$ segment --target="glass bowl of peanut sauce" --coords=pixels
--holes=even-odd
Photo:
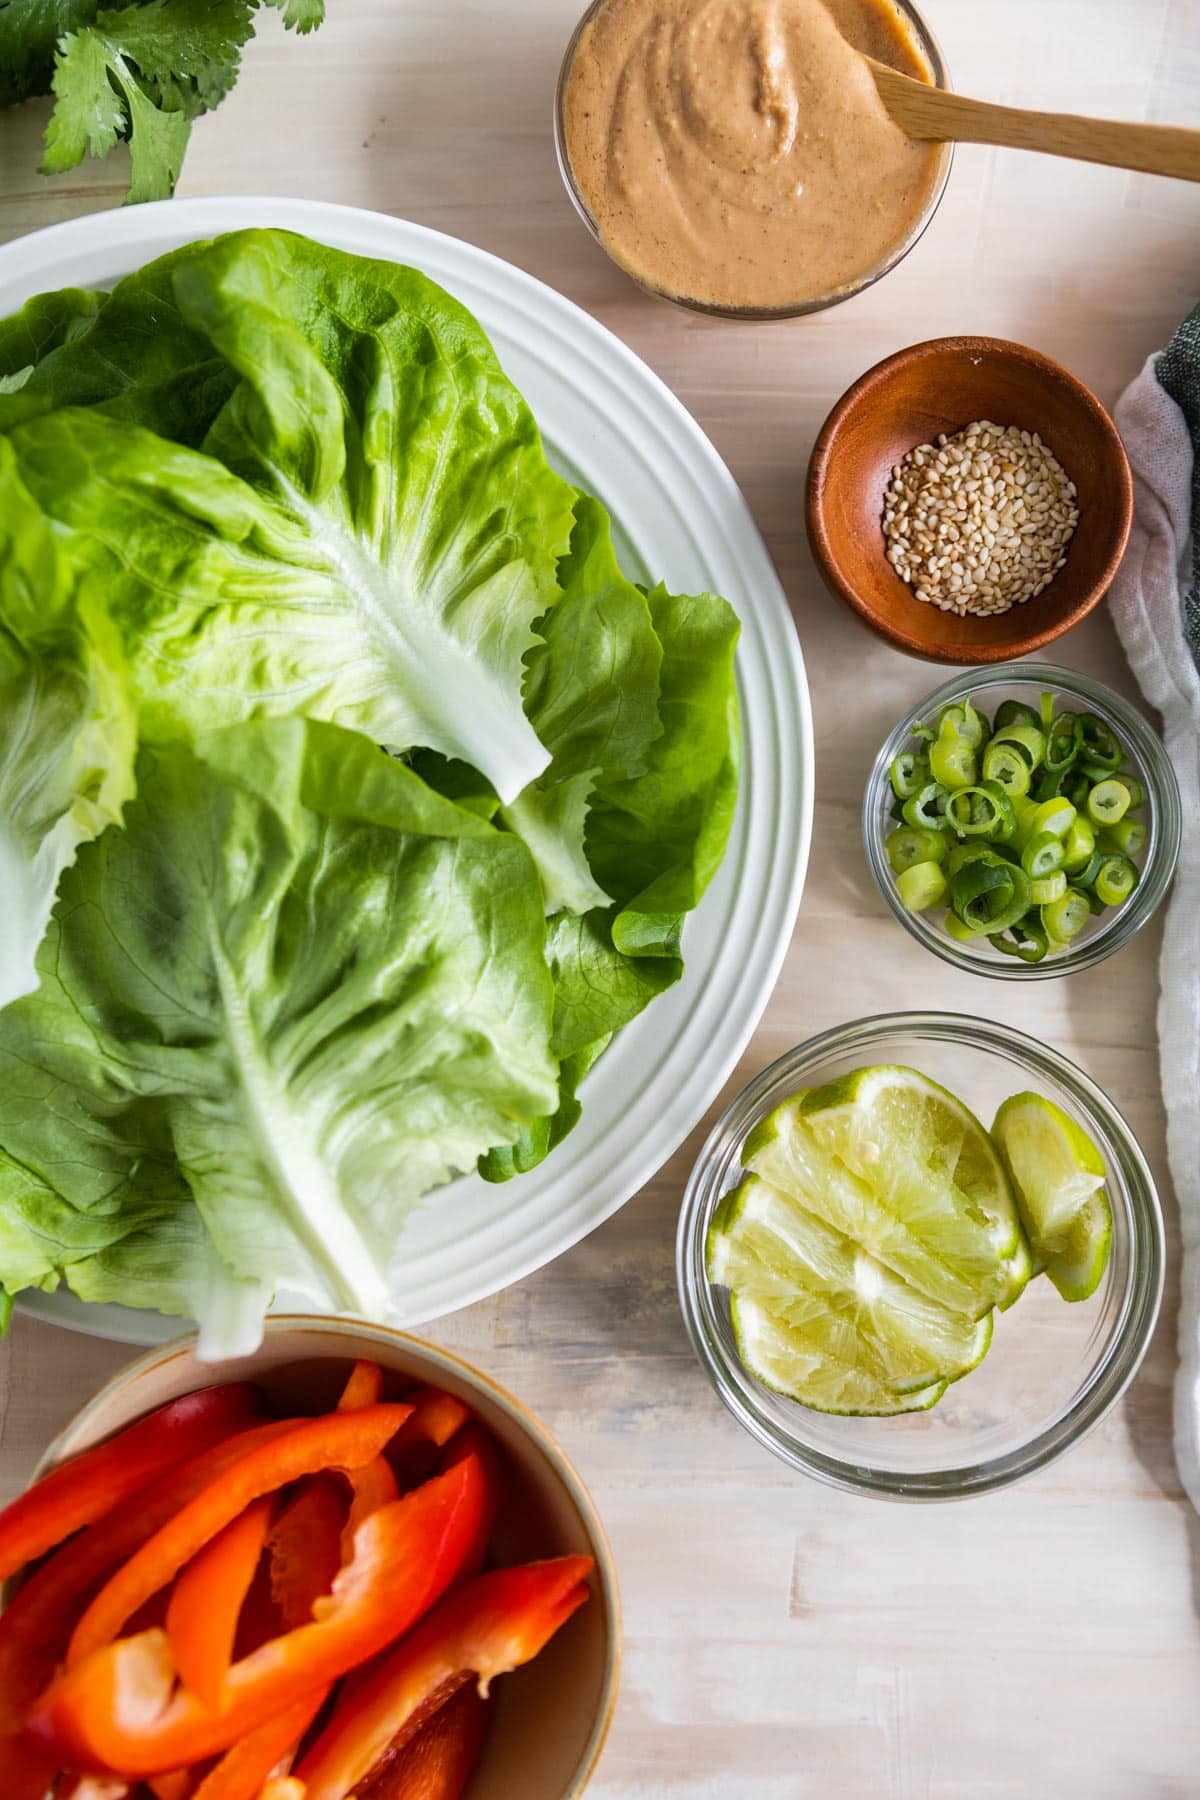
[[[892,123],[879,100],[865,54],[939,87],[949,86],[942,50],[910,0],[592,0],[572,35],[561,65],[555,101],[555,142],[561,176],[577,212],[600,247],[645,291],[702,314],[744,320],[791,318],[842,303],[889,273],[919,241],[939,206],[952,163],[952,144],[914,144]]]

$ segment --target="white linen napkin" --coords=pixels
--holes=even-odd
[[[1165,926],[1158,1019],[1162,1087],[1167,1114],[1169,1163],[1182,1223],[1183,1263],[1174,1418],[1176,1452],[1181,1478],[1194,1506],[1200,1511],[1200,674],[1185,632],[1185,597],[1190,581],[1191,509],[1194,451],[1184,413],[1160,384],[1153,356],[1119,403],[1115,415],[1134,469],[1136,512],[1128,553],[1112,590],[1110,605],[1125,651],[1146,698],[1162,714],[1165,742],[1180,784],[1184,823],[1182,851]]]

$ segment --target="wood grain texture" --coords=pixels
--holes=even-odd
[[[870,58],[879,93],[892,117],[910,138],[940,142],[973,142],[1047,154],[1200,182],[1200,132],[1180,127],[1108,120],[994,105],[928,85]]]
[[[1199,1526],[1181,1496],[1169,1445],[1175,1280],[1148,1361],[1122,1405],[1081,1448],[1020,1490],[948,1509],[903,1508],[846,1498],[786,1472],[742,1434],[707,1387],[689,1352],[673,1297],[673,1232],[679,1196],[705,1123],[640,1196],[575,1251],[499,1297],[430,1327],[520,1393],[561,1436],[589,1481],[615,1542],[627,1611],[626,1677],[618,1721],[590,1800],[1190,1800],[1200,1792]],[[298,44],[267,23],[230,103],[196,128],[182,191],[300,194],[384,209],[469,239],[545,278],[615,329],[680,394],[732,466],[769,541],[791,600],[813,683],[817,747],[817,848],[793,945],[763,1022],[726,1093],[806,1035],[855,1016],[918,1004],[989,1015],[1037,1033],[1079,1061],[1111,1093],[1142,1141],[1162,1185],[1173,1254],[1179,1234],[1167,1180],[1154,1032],[1155,928],[1088,977],[1021,988],[955,972],[924,953],[886,913],[861,855],[857,811],[880,738],[938,676],[872,638],[828,594],[811,567],[803,523],[804,470],[819,423],[849,381],[902,344],[957,332],[997,334],[1045,349],[1111,401],[1200,293],[1200,194],[1175,182],[963,146],[941,212],[917,251],[882,284],[840,310],[783,325],[733,325],[686,314],[639,294],[592,243],[570,209],[553,162],[549,111],[558,60],[582,0],[334,0],[326,30]],[[1197,124],[1199,0],[924,0],[958,86],[1004,103]],[[19,1318],[0,1354],[0,1499],[21,1487],[47,1438],[129,1353]],[[33,173],[43,108],[0,119],[0,233],[9,236],[119,199],[122,175],[106,163],[48,183]],[[1056,646],[1056,656],[1134,694],[1103,609]]]

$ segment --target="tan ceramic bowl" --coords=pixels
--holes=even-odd
[[[369,1357],[399,1378],[432,1382],[470,1403],[507,1453],[509,1488],[497,1522],[496,1541],[502,1563],[586,1552],[595,1559],[592,1599],[569,1621],[534,1662],[497,1682],[495,1712],[483,1756],[469,1787],[469,1800],[570,1800],[584,1792],[595,1769],[615,1709],[620,1667],[620,1601],[611,1550],[588,1493],[562,1449],[543,1425],[500,1385],[444,1349],[386,1327],[337,1318],[282,1315],[267,1320],[264,1344],[254,1356],[216,1367],[196,1361],[191,1337],[148,1353],[124,1369],[98,1393],[49,1447],[37,1471],[39,1475],[177,1396],[224,1378],[255,1378],[273,1398],[313,1408],[333,1404],[349,1362]]]
[[[1124,553],[1133,516],[1132,476],[1122,441],[1105,408],[1084,384],[1052,359],[1025,346],[987,337],[953,337],[913,345],[884,360],[861,377],[837,403],[818,435],[808,472],[807,524],[815,561],[828,586],[872,629],[898,649],[928,660],[962,664],[996,663],[1037,651],[1073,627],[1105,597]],[[1039,433],[1077,486],[1080,517],[1063,569],[1040,596],[991,618],[960,617],[918,600],[886,559],[882,522],[884,498],[893,466],[915,447],[982,419]]]

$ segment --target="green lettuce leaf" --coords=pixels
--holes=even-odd
[[[547,955],[555,980],[554,1052],[560,1059],[559,1106],[508,1146],[494,1147],[480,1162],[480,1173],[497,1182],[536,1167],[582,1116],[577,1087],[617,1033],[682,975],[681,940],[685,915],[698,904],[724,853],[736,801],[741,744],[733,664],[739,626],[730,606],[716,595],[671,596],[660,586],[646,597],[662,647],[659,709],[662,729],[650,746],[645,772],[626,780],[597,777],[587,820],[587,851],[591,867],[617,904],[576,919],[562,914],[548,929]]]
[[[478,767],[505,802],[513,800],[550,760],[522,708],[523,659],[536,643],[534,623],[557,598],[556,567],[570,540],[574,495],[547,464],[536,424],[471,314],[416,270],[362,259],[280,231],[246,231],[219,240],[180,264],[173,279],[184,317],[207,337],[243,379],[210,432],[204,448],[286,510],[306,536],[308,562],[323,568],[343,605],[378,647],[394,684],[393,705],[407,705],[408,722],[382,739],[394,749],[423,745]]]
[[[0,930],[0,1007],[36,986],[35,956],[49,920],[60,878],[80,846],[117,820],[133,788],[134,718],[119,642],[99,601],[83,594],[52,530],[20,480],[10,444],[0,436],[0,888],[4,914]]]
[[[0,374],[26,372],[18,390],[0,396],[0,430],[63,407],[95,407],[112,417],[146,427],[160,436],[191,447],[199,446],[236,385],[237,377],[204,336],[185,323],[174,296],[173,277],[179,262],[193,252],[191,246],[167,254],[119,282],[108,296],[69,289],[40,296],[0,324]]]
[[[406,1214],[422,1195],[555,1107],[557,1066],[550,1050],[553,992],[544,957],[540,883],[524,845],[449,802],[361,737],[326,724],[288,720],[236,728],[200,742],[143,751],[124,827],[88,845],[69,874],[39,965],[39,991],[0,1012],[0,1069],[21,1072],[0,1096],[0,1213],[9,1221],[43,1217],[52,1265],[41,1273],[0,1235],[0,1282],[7,1291],[60,1274],[88,1298],[120,1291],[120,1271],[136,1266],[140,1248],[160,1268],[179,1209],[194,1204],[218,1262],[261,1301],[281,1287],[325,1307],[385,1314],[389,1266]],[[245,1310],[218,1281],[212,1305],[245,1335]],[[79,1189],[74,1157],[81,1130],[97,1140]],[[120,1216],[107,1244],[87,1237],[106,1205]],[[30,1180],[53,1192],[31,1199]]]
[[[683,917],[696,906],[722,861],[736,805],[741,749],[734,658],[740,625],[729,603],[715,594],[672,596],[661,584],[647,595],[653,623],[663,648],[660,706],[663,734],[655,743],[649,769],[630,780],[598,783],[588,818],[587,853],[596,877],[619,907],[611,931],[615,947],[629,955],[674,956],[678,952]]]

